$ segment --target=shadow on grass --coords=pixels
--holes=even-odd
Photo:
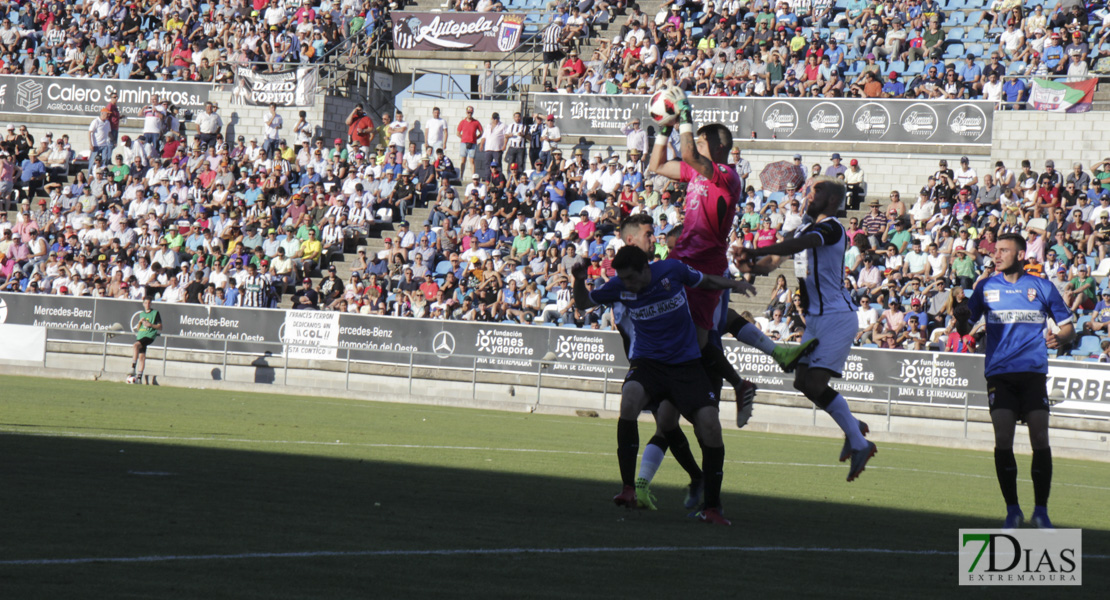
[[[998,523],[940,514],[746,495],[728,495],[723,499],[735,526],[725,529],[697,524],[672,507],[682,496],[677,488],[658,489],[663,508],[657,512],[631,512],[611,506],[615,483],[375,461],[172,445],[4,434],[0,439],[0,505],[5,508],[0,560],[337,551],[680,546],[703,549],[659,552],[583,552],[226,559],[62,565],[0,565],[0,586],[6,598],[435,598],[701,598],[880,597],[937,598],[941,593],[978,598],[1014,594],[1014,589],[957,588],[956,556],[831,552],[714,550],[707,547],[875,548],[955,552],[958,528],[993,527]],[[1085,564],[1085,586],[1068,594],[1101,598],[1107,588],[1106,561]],[[1110,531],[1085,531],[1086,554],[1110,554]]]

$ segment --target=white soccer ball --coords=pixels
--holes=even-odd
[[[135,384],[137,380],[137,378],[133,375],[128,375],[126,379],[126,383],[129,384]]]
[[[653,120],[657,125],[665,127],[672,126],[677,122],[678,116],[678,108],[675,103],[672,96],[666,88],[655,93],[651,98],[649,104],[649,112]]]

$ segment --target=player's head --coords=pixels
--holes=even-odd
[[[620,230],[620,236],[623,242],[627,245],[636,247],[645,252],[651,254],[653,247],[653,221],[651,215],[644,213],[637,213],[626,218],[622,224]]]
[[[721,124],[709,124],[698,129],[695,138],[699,154],[710,157],[714,163],[727,163],[729,153],[732,148],[733,140],[731,132],[727,127]]]
[[[672,228],[666,235],[666,241],[669,251],[673,251],[678,240],[681,236],[683,229],[683,225],[680,224]]]
[[[846,185],[837,178],[826,176],[813,177],[813,183],[806,195],[807,205],[806,213],[813,218],[823,214],[830,216],[835,215],[844,201],[846,194]]]
[[[1020,234],[1012,233],[1006,233],[998,236],[995,253],[993,258],[997,270],[1005,274],[1012,274],[1022,271],[1026,254],[1026,241]]]
[[[148,295],[143,297],[142,302],[145,311],[146,309],[149,312],[152,300],[152,297]]]
[[[627,290],[633,293],[638,293],[651,284],[651,271],[649,267],[649,255],[638,247],[631,245],[626,245],[618,251],[612,262],[613,268]]]

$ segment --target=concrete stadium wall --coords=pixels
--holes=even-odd
[[[1035,171],[1042,172],[1045,159],[1055,160],[1057,171],[1070,172],[1072,162],[1081,162],[1088,171],[1091,165],[1110,157],[1110,116],[1105,112],[1090,112],[1078,114],[1054,113],[1038,111],[1002,111],[994,113],[992,156],[994,160],[1003,160],[1009,168],[1018,170],[1022,159],[1029,159]]]
[[[587,381],[544,375],[538,395],[535,375],[493,373],[415,368],[410,374],[408,368],[338,361],[291,361],[287,369],[281,357],[171,351],[165,364],[159,348],[148,357],[146,375],[156,384],[166,386],[398,402],[526,412],[616,418],[619,407],[620,381]],[[891,442],[988,451],[993,447],[993,433],[986,411],[972,410],[965,416],[964,409],[852,401],[852,409],[871,425],[871,438],[880,443]],[[105,358],[100,344],[50,342],[44,362],[36,366],[0,361],[0,374],[92,379],[121,380],[131,364],[129,348],[111,345]],[[746,430],[835,438],[843,437],[830,418],[801,397],[760,393],[752,422]],[[1059,416],[1053,419],[1053,448],[1058,456],[1110,462],[1110,422]],[[721,407],[722,423],[730,430],[735,419],[735,404],[726,400]],[[1019,431],[1016,447],[1021,452],[1030,452],[1025,432]]]

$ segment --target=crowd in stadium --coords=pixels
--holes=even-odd
[[[151,293],[162,301],[275,308],[287,300],[295,308],[434,318],[547,323],[599,328],[612,326],[606,312],[577,310],[570,289],[570,264],[587,256],[595,286],[612,276],[611,260],[622,241],[613,235],[623,219],[644,212],[655,221],[656,255],[664,258],[683,219],[683,189],[646,171],[648,138],[636,119],[628,123],[626,151],[609,155],[567,144],[551,116],[475,114],[449,127],[438,115],[368,115],[357,109],[348,116],[349,136],[332,140],[314,139],[303,117],[284,129],[280,110],[273,106],[263,138],[225,140],[218,106],[210,105],[196,118],[197,132],[188,133],[171,106],[155,98],[143,111],[143,136],[120,136],[118,111],[111,102],[89,128],[90,161],[87,170],[74,165],[80,143],[65,136],[35,140],[24,125],[8,125],[0,143],[0,198],[18,208],[13,222],[0,210],[0,280],[3,290],[78,296],[138,298]],[[961,337],[953,333],[951,314],[978,278],[989,272],[991,248],[999,232],[1022,231],[1030,237],[1030,270],[1053,280],[1072,307],[1085,316],[1080,333],[1110,331],[1110,294],[1092,278],[1110,248],[1110,161],[1056,172],[1054,165],[1002,165],[980,175],[962,159],[954,170],[943,161],[918,189],[892,193],[889,203],[867,202],[868,215],[846,221],[853,243],[845,259],[846,285],[861,304],[858,344],[973,351],[980,331]],[[763,191],[737,148],[729,157],[747,188],[732,231],[734,246],[767,246],[783,238],[802,222],[801,190]],[[765,314],[752,316],[774,339],[798,339],[805,323],[786,278],[780,277]],[[801,174],[841,176],[851,191],[851,210],[865,201],[865,165],[836,155],[793,158]],[[359,245],[384,223],[397,224],[380,251]],[[674,10],[683,26],[672,28],[680,45],[708,43],[684,36],[691,3]],[[856,24],[896,10],[875,5],[849,19]],[[415,208],[429,208],[428,220],[410,225],[407,220]],[[462,159],[456,165],[443,151],[458,145]],[[722,3],[723,15],[738,15],[741,7]],[[408,122],[420,120],[423,136],[413,136]],[[337,264],[349,265],[350,278],[339,278]],[[759,16],[766,12],[758,1],[746,7]],[[908,23],[928,21],[918,10]]]
[[[683,190],[667,179],[646,174],[646,139],[635,120],[628,125],[628,148],[609,156],[564,144],[553,119],[540,115],[464,119],[449,130],[439,116],[413,115],[425,124],[423,144],[408,141],[405,114],[383,115],[381,126],[357,109],[349,117],[351,139],[319,140],[295,132],[296,140],[238,140],[229,146],[199,134],[122,137],[106,152],[112,162],[66,178],[73,155],[70,139],[32,140],[24,127],[11,127],[0,145],[0,189],[20,197],[16,221],[0,220],[3,289],[52,294],[139,298],[153,293],[163,301],[272,307],[289,297],[293,307],[428,318],[551,323],[599,328],[611,326],[605,313],[575,309],[568,274],[577,257],[588,257],[595,286],[613,275],[611,260],[622,241],[613,235],[624,217],[648,213],[655,223],[656,255],[664,258],[683,219]],[[852,245],[845,258],[845,284],[861,304],[859,343],[884,347],[974,349],[978,333],[954,335],[950,315],[979,277],[989,273],[992,244],[1000,232],[1021,231],[1029,236],[1029,271],[1051,278],[1094,336],[1110,327],[1110,294],[1091,274],[1110,250],[1110,161],[1058,171],[1050,160],[1037,172],[1028,163],[977,174],[965,157],[925,177],[921,189],[892,193],[889,202],[869,201],[867,215],[846,221]],[[738,148],[729,156],[747,190],[733,227],[734,246],[769,246],[800,225],[804,208],[798,186],[764,194]],[[781,276],[764,315],[752,315],[774,339],[797,339],[805,324],[786,278]],[[794,155],[794,164],[803,174],[840,176],[849,184],[852,210],[864,200],[865,173],[858,160]],[[397,226],[377,252],[358,245],[382,222]],[[458,142],[464,157],[457,166],[441,150]],[[335,266],[347,253],[351,275],[344,282]],[[428,220],[409,226],[408,215],[429,207]]]
[[[234,65],[251,63],[260,70],[281,70],[286,64],[313,63],[344,40],[364,30],[388,29],[388,8],[382,0],[353,0],[317,5],[311,0],[285,2],[261,0],[238,3],[114,2],[107,0],[89,0],[83,3],[31,2],[11,4],[0,26],[0,73],[66,77],[209,82],[232,82]]]
[[[560,7],[544,35],[544,59],[554,78],[552,87],[578,93],[623,94],[650,93],[672,82],[692,94],[709,96],[868,97],[957,98],[986,99],[1017,108],[1027,97],[1031,78],[1060,76],[1072,81],[1085,79],[1090,72],[1110,72],[1110,14],[1103,10],[1090,13],[1079,0],[1064,0],[1054,7],[1008,0],[881,0],[708,1],[695,2],[666,1],[658,15],[645,15],[633,7],[627,24],[600,37],[598,48],[586,56],[577,52],[583,37],[561,34],[581,9]]]

